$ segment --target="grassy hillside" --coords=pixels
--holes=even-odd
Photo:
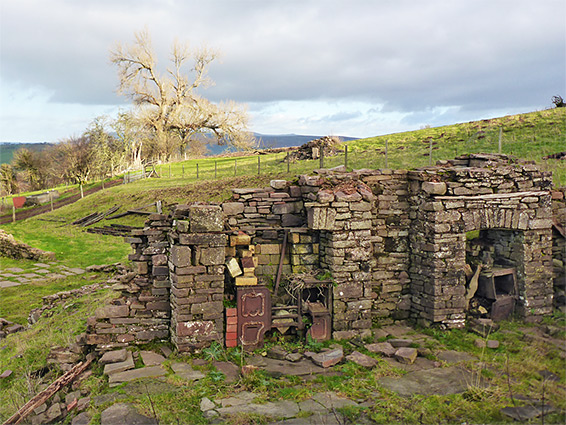
[[[347,142],[348,146],[355,152],[352,156],[357,158],[356,153],[363,151],[367,152],[366,162],[371,162],[372,158],[380,168],[385,166],[385,152],[387,147],[388,166],[394,168],[415,168],[432,164],[439,160],[451,159],[458,155],[469,153],[499,153],[499,141],[501,136],[501,152],[528,160],[533,160],[544,169],[553,170],[555,185],[566,185],[566,162],[557,160],[544,160],[543,157],[566,150],[566,108],[557,108],[542,111],[434,128],[428,128],[415,131],[387,135]],[[361,164],[361,160],[357,160],[352,166]]]

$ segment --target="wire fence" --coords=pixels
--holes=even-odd
[[[542,170],[554,172],[556,186],[566,184],[566,163],[562,160],[543,159],[548,155],[554,153],[561,144],[537,138],[535,132],[528,142],[506,137],[502,128],[469,140],[464,145],[444,143],[430,138],[414,143],[405,143],[386,139],[372,147],[345,144],[343,149],[334,155],[325,154],[324,150],[320,150],[320,156],[313,159],[301,160],[293,160],[287,151],[277,153],[243,156],[235,158],[203,158],[173,163],[154,165],[155,177],[176,179],[181,178],[188,181],[222,179],[220,178],[262,175],[293,175],[309,173],[316,169],[343,166],[348,170],[367,168],[372,169],[412,169],[434,165],[438,160],[449,160],[463,154],[478,153],[501,153],[535,161]],[[125,175],[124,182],[136,181],[143,173],[135,172]],[[566,141],[562,148],[566,148]]]

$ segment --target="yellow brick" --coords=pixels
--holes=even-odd
[[[240,276],[236,277],[235,282],[237,286],[244,286],[257,285],[257,277],[253,276],[254,277],[248,276]]]
[[[279,254],[281,249],[279,244],[263,244],[258,246],[261,250],[260,254]]]
[[[291,242],[294,244],[296,244],[300,242],[300,234],[296,233],[292,233],[290,234],[291,238]]]
[[[238,256],[241,257],[252,257],[253,255],[253,254],[250,250],[246,249],[238,249]]]
[[[251,242],[251,236],[246,234],[237,234],[239,235],[234,235],[230,236],[230,244],[231,246],[244,245],[249,245]]]

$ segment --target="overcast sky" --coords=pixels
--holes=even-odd
[[[94,117],[130,107],[126,99],[116,94],[117,72],[109,60],[109,51],[117,42],[132,43],[135,32],[148,28],[164,67],[172,40],[187,40],[195,47],[206,45],[221,52],[221,58],[213,63],[210,73],[216,85],[200,93],[214,101],[231,99],[248,105],[252,131],[268,134],[336,135],[366,137],[403,131],[550,108],[552,95],[566,96],[566,0],[199,0],[0,0],[0,141],[54,142],[83,132]]]

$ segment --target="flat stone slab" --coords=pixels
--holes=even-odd
[[[247,391],[243,391],[238,393],[232,397],[227,398],[218,400],[218,403],[224,408],[228,407],[243,406],[247,405],[253,402],[257,395],[251,392]]]
[[[392,336],[396,338],[399,338],[404,336],[410,333],[415,333],[414,329],[408,326],[401,324],[393,324],[395,325],[390,325],[382,327],[381,329],[385,332],[386,332],[388,336]]]
[[[11,272],[14,273],[21,273],[25,271],[26,270],[17,267],[13,267],[11,268],[7,268],[6,270]]]
[[[278,402],[269,402],[261,404],[257,404],[253,403],[249,404],[235,405],[228,407],[221,407],[216,410],[221,416],[225,416],[244,412],[247,413],[251,412],[276,418],[291,418],[296,416],[300,412],[298,404],[292,401],[283,400]]]
[[[476,357],[467,353],[451,350],[447,350],[445,351],[441,351],[437,356],[438,359],[447,363],[451,364],[469,361],[474,361],[478,359]]]
[[[388,357],[392,357],[395,353],[398,350],[392,346],[389,342],[382,342],[380,343],[375,343],[366,345],[365,347],[368,351]]]
[[[111,351],[104,353],[98,362],[104,365],[110,363],[114,363],[126,361],[127,357],[127,351],[125,348],[123,349]]]
[[[369,368],[373,368],[374,367],[378,364],[377,360],[371,357],[357,351],[353,351],[350,355],[346,356],[346,359],[359,365],[363,367]]]
[[[320,424],[329,425],[340,425],[348,423],[339,413],[314,413],[313,415],[303,418],[295,418],[284,420],[277,421],[273,422],[269,422],[268,425],[322,425]]]
[[[92,414],[88,412],[81,412],[71,420],[71,425],[88,425],[90,422],[92,418]]]
[[[85,272],[85,270],[81,268],[69,268],[68,271],[75,274],[84,274]]]
[[[240,374],[238,366],[230,362],[214,361],[213,365],[217,370],[225,375],[225,383],[232,383],[236,381],[240,378]]]
[[[547,404],[542,406],[540,405],[534,405],[513,407],[513,406],[506,407],[500,410],[501,413],[517,421],[522,422],[536,418],[540,416],[544,413],[546,415],[555,412],[556,409],[551,406]]]
[[[193,369],[189,364],[176,362],[171,364],[171,368],[175,373],[175,374],[184,379],[192,381],[198,380],[204,378],[205,374],[200,371]]]
[[[140,354],[142,358],[142,360],[145,366],[153,366],[160,365],[165,361],[165,357],[159,354],[155,353],[151,351],[141,351]]]
[[[156,425],[159,423],[153,418],[147,417],[138,413],[134,407],[125,403],[117,403],[104,410],[101,414],[100,421],[101,425]]]
[[[472,381],[471,373],[455,366],[450,367],[424,370],[409,373],[401,377],[384,377],[379,379],[378,383],[384,387],[401,395],[407,397],[415,394],[426,395],[445,395],[462,393],[468,388],[468,384]]]
[[[357,403],[346,398],[338,396],[335,392],[327,391],[329,392],[315,393],[311,399],[299,402],[299,407],[301,411],[305,412],[320,413],[335,409],[346,407],[352,407],[357,406]]]
[[[111,376],[115,374],[129,370],[134,368],[135,366],[132,353],[128,351],[126,353],[126,360],[118,362],[113,363],[109,363],[104,366],[104,374]]]
[[[255,366],[264,370],[272,376],[276,377],[284,375],[299,376],[314,375],[327,373],[331,370],[313,364],[310,360],[304,359],[297,362],[291,362],[284,360],[278,360],[260,357],[261,356],[254,356],[247,359],[248,364]]]
[[[6,281],[0,281],[0,288],[5,288],[17,286],[20,286],[21,284],[20,282]]]
[[[413,364],[417,358],[418,354],[417,350],[415,348],[405,347],[400,347],[396,352],[394,356],[396,360],[402,363],[409,364]]]
[[[412,372],[437,368],[440,366],[440,362],[435,362],[426,358],[422,357],[418,357],[413,364],[405,364],[399,362],[393,358],[384,357],[383,360],[391,366],[398,369],[401,369],[408,372]]]
[[[136,379],[147,378],[152,378],[164,376],[167,372],[160,366],[154,366],[150,367],[146,367],[138,369],[129,370],[111,375],[109,378],[109,386],[116,386],[124,382],[129,382]]]
[[[51,279],[62,279],[67,277],[67,276],[62,274],[56,273],[51,273],[47,275],[44,277]]]
[[[412,339],[402,338],[394,338],[387,341],[388,342],[394,347],[396,348],[407,347],[411,347],[409,346],[414,343]]]
[[[333,366],[339,363],[344,357],[343,350],[342,347],[319,353],[313,353],[309,355],[310,359],[317,365],[326,368]]]

